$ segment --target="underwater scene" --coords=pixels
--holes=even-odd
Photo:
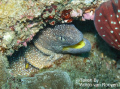
[[[120,87],[120,25],[120,0],[1,0],[0,3],[0,89],[119,89]]]

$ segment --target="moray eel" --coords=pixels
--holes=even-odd
[[[40,31],[40,33],[37,39],[34,43],[38,49],[39,48],[41,51],[41,48],[38,47],[42,47],[43,47],[54,52],[59,53],[70,53],[74,54],[79,53],[89,52],[91,49],[91,45],[89,41],[87,39],[83,38],[83,34],[73,25],[71,24],[67,25],[69,24],[60,24],[62,25],[57,25],[53,28],[47,28],[42,31]]]
[[[41,30],[40,31],[36,36],[33,41],[33,44],[28,45],[27,50],[23,51],[25,52],[20,52],[24,55],[18,55],[17,58],[19,61],[13,63],[12,66],[12,72],[14,76],[21,75],[29,75],[33,72],[39,71],[36,69],[40,69],[51,66],[54,62],[54,61],[64,57],[66,56],[66,53],[71,53],[73,54],[78,53],[89,52],[91,48],[91,44],[90,43],[87,39],[83,38],[83,35],[74,25],[70,24],[71,25],[66,24],[62,24],[60,25],[56,25],[56,26],[52,28],[48,28]],[[15,58],[13,55],[12,60],[14,59],[15,60],[16,56]]]

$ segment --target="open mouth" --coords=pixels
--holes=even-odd
[[[83,48],[85,45],[85,41],[83,40],[78,43],[74,45],[69,46],[65,46],[63,47],[63,51],[70,49],[70,48],[77,49]]]

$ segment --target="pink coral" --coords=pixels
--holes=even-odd
[[[21,43],[23,44],[23,46],[27,47],[27,43],[25,42]]]
[[[94,14],[92,10],[91,12],[90,12],[83,14],[83,21],[86,20],[94,20]]]
[[[82,12],[83,13],[81,9],[76,9],[78,10],[72,10],[70,14],[72,18],[73,17],[77,17],[82,16]]]

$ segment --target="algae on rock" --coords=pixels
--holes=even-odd
[[[36,89],[40,88],[41,89],[46,89],[44,88],[49,89],[73,89],[73,85],[69,76],[68,73],[60,70],[55,70],[53,71],[48,71],[41,73],[35,75],[35,77],[30,77],[22,78],[21,80],[23,85],[26,85],[27,88],[25,89],[34,89],[32,88]]]

